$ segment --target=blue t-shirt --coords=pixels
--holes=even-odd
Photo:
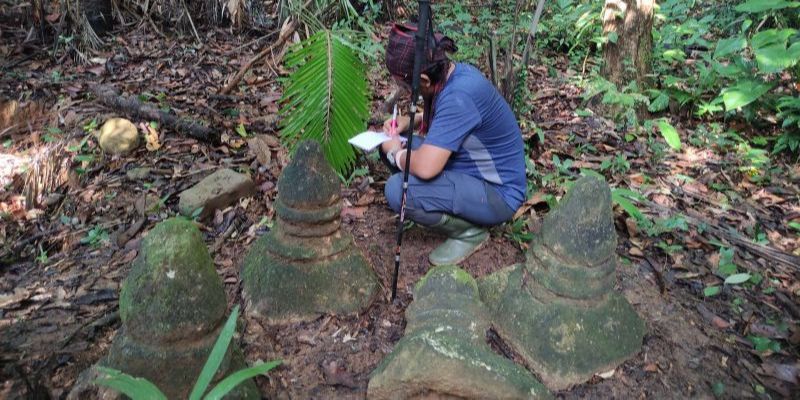
[[[518,209],[525,200],[526,186],[524,146],[520,130],[512,110],[505,100],[478,69],[468,64],[456,64],[456,67],[436,100],[432,122],[424,143],[448,150],[452,153],[444,168],[449,171],[461,172],[484,180],[494,185],[505,201],[514,210]]]

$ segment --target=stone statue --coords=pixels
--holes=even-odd
[[[119,304],[122,327],[114,339],[108,354],[98,365],[116,369],[133,376],[144,378],[153,383],[170,399],[187,399],[225,322],[227,303],[222,282],[217,274],[200,232],[193,222],[183,218],[174,218],[159,223],[144,239],[141,250],[122,286]],[[215,377],[214,382],[246,366],[240,350],[231,345]],[[233,399],[260,399],[259,392],[252,380],[247,380],[236,387],[226,398]],[[85,390],[93,390],[91,382],[98,374],[93,368],[83,374],[69,396],[74,399],[86,398]]]
[[[371,304],[380,289],[377,277],[365,258],[354,245],[352,236],[341,230],[341,203],[339,179],[325,159],[318,143],[305,140],[298,145],[292,160],[283,171],[278,181],[278,196],[274,205],[277,217],[273,229],[254,243],[243,264],[243,283],[248,312],[261,317],[272,323],[282,323],[313,319],[325,313],[346,314],[362,311]]]
[[[494,326],[503,339],[520,354],[550,389],[558,390],[586,381],[595,374],[609,371],[639,351],[645,331],[644,323],[624,297],[613,291],[617,261],[615,249],[617,242],[612,213],[610,189],[601,179],[586,177],[577,181],[552,211],[545,216],[541,232],[533,241],[524,264],[511,266],[486,277],[479,282],[481,297],[491,311]]]
[[[368,388],[368,399],[446,398],[491,399],[546,399],[551,397],[547,389],[526,370],[492,351],[486,340],[486,333],[489,328],[489,319],[483,304],[479,301],[477,284],[469,274],[455,266],[434,267],[416,286],[415,299],[406,311],[407,323],[404,336],[396,345],[393,352],[384,359],[372,375]]]

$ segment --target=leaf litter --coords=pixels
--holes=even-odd
[[[143,235],[160,220],[175,213],[178,194],[221,165],[250,174],[260,191],[256,197],[220,211],[201,227],[232,304],[241,302],[237,267],[253,240],[271,226],[277,178],[289,155],[277,142],[277,103],[280,93],[276,72],[268,63],[257,64],[231,96],[212,95],[259,47],[239,48],[240,39],[218,30],[212,31],[202,47],[189,39],[166,39],[140,31],[125,34],[97,53],[95,65],[56,64],[43,57],[31,57],[0,78],[0,102],[16,101],[15,112],[3,114],[2,157],[15,160],[0,167],[0,242],[0,347],[4,395],[45,391],[54,397],[63,397],[81,371],[102,357],[119,325],[116,296]],[[646,200],[632,202],[654,225],[638,222],[621,207],[615,209],[619,245],[618,287],[647,322],[648,331],[641,353],[599,378],[558,394],[565,398],[602,397],[697,397],[723,389],[725,393],[757,393],[760,387],[782,397],[796,393],[798,381],[800,238],[790,223],[800,224],[800,171],[785,158],[772,158],[780,169],[767,184],[758,183],[739,168],[743,162],[727,149],[693,147],[685,138],[695,133],[696,121],[688,120],[674,124],[683,145],[656,158],[641,139],[626,141],[613,122],[594,116],[578,117],[582,91],[570,82],[566,61],[553,54],[555,77],[544,67],[530,67],[531,112],[522,127],[526,140],[537,143],[540,129],[545,141],[530,147],[537,189],[517,217],[530,217],[529,230],[564,191],[564,185],[588,168],[601,172],[613,188],[634,190]],[[363,397],[370,373],[402,336],[411,287],[427,270],[426,254],[442,239],[413,227],[405,236],[399,305],[378,302],[360,316],[331,316],[289,326],[265,327],[246,317],[241,341],[248,361],[284,358],[285,366],[256,381],[264,394],[276,397]],[[205,122],[222,132],[220,143],[206,143],[144,120],[133,120],[145,134],[146,145],[126,156],[104,156],[84,127],[118,115],[87,95],[98,81],[174,115]],[[344,228],[353,233],[358,246],[369,258],[386,288],[392,281],[395,218],[380,195],[388,172],[376,161],[365,159],[371,175],[354,177],[345,190]],[[525,258],[506,226],[492,230],[492,241],[463,265],[476,278]],[[26,183],[25,172],[39,165],[51,165],[48,180]],[[380,99],[392,91],[388,84],[373,76],[372,85]],[[130,179],[128,172],[147,167],[150,173]],[[720,273],[722,255],[735,271]],[[163,206],[146,213],[147,205],[158,199]],[[622,155],[617,169],[602,167]],[[709,287],[720,288],[713,296],[704,295]],[[67,79],[53,82],[54,71]],[[14,51],[0,46],[0,55]],[[377,100],[372,111],[381,116]]]

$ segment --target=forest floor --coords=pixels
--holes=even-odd
[[[22,110],[0,127],[0,357],[0,398],[64,398],[80,372],[103,357],[120,325],[117,310],[120,282],[125,278],[143,235],[161,220],[177,213],[177,195],[217,168],[226,167],[250,174],[259,186],[258,195],[218,213],[201,227],[231,304],[242,304],[238,267],[254,239],[265,232],[273,214],[277,178],[288,157],[275,138],[281,67],[270,58],[255,67],[231,96],[213,95],[263,44],[219,30],[204,34],[202,46],[187,39],[162,38],[143,28],[119,35],[82,66],[65,57],[54,61],[41,50],[4,38],[0,42],[0,101],[19,100]],[[778,160],[768,182],[755,183],[736,151],[724,145],[724,134],[705,132],[689,117],[677,126],[685,144],[681,150],[653,154],[642,137],[629,141],[605,119],[575,116],[585,106],[565,61],[553,56],[551,65],[531,67],[532,110],[529,117],[544,133],[544,142],[531,147],[531,158],[543,184],[521,211],[534,235],[551,199],[562,196],[564,184],[584,169],[600,170],[604,160],[622,160],[604,172],[612,187],[635,189],[648,200],[638,204],[645,216],[673,221],[663,232],[645,232],[621,208],[615,210],[620,261],[617,286],[646,322],[647,331],[641,351],[612,373],[556,394],[560,398],[781,398],[798,394],[800,297],[799,236],[787,223],[800,220],[800,167]],[[245,317],[240,342],[248,361],[283,359],[283,365],[255,381],[269,398],[364,398],[370,373],[402,336],[411,287],[428,269],[426,256],[442,239],[415,226],[406,233],[397,305],[382,298],[363,314],[349,317],[328,316],[306,323],[267,327]],[[90,86],[101,82],[158,107],[224,129],[223,144],[214,145],[191,139],[165,128],[157,130],[159,150],[142,147],[126,157],[103,156],[84,127],[116,115],[91,95]],[[388,173],[378,162],[364,158],[370,173],[345,179],[343,225],[371,261],[385,288],[390,288],[396,217],[388,208],[381,192]],[[476,278],[524,259],[525,242],[510,224],[493,229],[490,243],[462,264]],[[37,182],[24,179],[27,164],[45,178],[39,206],[26,210],[24,197]],[[739,285],[725,285],[718,268],[729,264],[763,279]],[[266,142],[269,155],[256,156],[235,129],[240,124]],[[373,77],[374,116],[390,88],[378,77]],[[128,179],[126,173],[136,167],[152,167],[152,176],[144,181]],[[146,198],[160,198],[164,205],[155,213],[147,214]],[[531,143],[536,133],[526,123],[522,132]],[[719,285],[721,293],[706,298],[704,289]]]

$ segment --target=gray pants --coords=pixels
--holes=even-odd
[[[443,213],[451,214],[476,224],[486,226],[497,225],[511,219],[515,211],[508,206],[494,187],[481,179],[461,173],[445,170],[433,179],[423,180],[410,175],[406,206],[406,215],[412,220],[423,225],[432,225],[440,221]],[[395,173],[387,182],[385,186],[385,193],[389,206],[396,212],[400,213],[403,173]]]

